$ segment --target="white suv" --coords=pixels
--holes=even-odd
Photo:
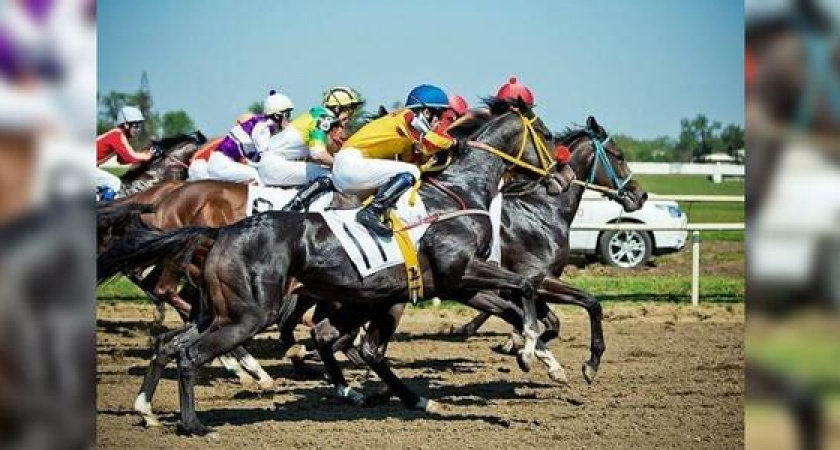
[[[681,227],[686,225],[687,217],[675,201],[648,200],[642,209],[629,213],[624,212],[621,206],[615,202],[607,200],[598,193],[587,191],[584,195],[571,228],[570,239],[571,252],[597,256],[607,264],[628,268],[644,265],[652,255],[658,255],[676,252],[684,247],[688,235],[687,231],[601,231],[579,230],[574,228],[619,223],[636,223],[667,227]]]

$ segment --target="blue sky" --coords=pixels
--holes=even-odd
[[[593,113],[608,130],[643,137],[678,134],[680,119],[702,113],[718,121],[743,125],[743,2],[736,0],[679,1],[675,0],[502,1],[488,0],[398,2],[394,1],[311,1],[155,0],[131,1],[105,0],[98,5],[98,92],[137,90],[142,72],[146,70],[158,110],[186,109],[201,130],[213,135],[226,132],[236,116],[276,87],[291,96],[299,112],[319,102],[321,92],[331,85],[352,85],[368,99],[368,109],[402,100],[413,85],[430,82],[464,96],[472,104],[495,91],[513,74],[534,91],[539,113],[552,129],[559,130],[572,123],[581,123]]]

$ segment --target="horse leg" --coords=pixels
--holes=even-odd
[[[535,298],[536,290],[532,281],[508,270],[499,267],[480,258],[470,258],[461,281],[461,287],[467,289],[489,290],[498,289],[511,289],[521,302],[523,311],[523,321],[522,332],[525,339],[524,347],[518,354],[518,362],[523,371],[529,371],[536,354],[536,346],[539,334],[539,328],[536,318],[536,311]]]
[[[261,388],[266,389],[273,387],[273,379],[266,373],[255,359],[243,347],[239,347],[228,353],[218,357],[219,360],[226,369],[232,374],[236,376],[242,386],[247,386],[257,382]],[[187,282],[179,293],[180,297],[186,301],[189,305],[198,305],[201,298],[201,293],[198,288]],[[189,322],[191,317],[195,315],[199,308],[189,310],[189,316],[186,311],[176,310],[184,322]]]
[[[522,312],[515,304],[492,292],[481,292],[465,303],[485,313],[496,315],[512,325],[515,330],[521,330],[522,324]],[[541,337],[536,341],[535,356],[546,366],[550,378],[559,383],[564,384],[568,381],[565,371]],[[514,332],[508,340],[499,348],[500,352],[513,355],[522,344],[518,333]],[[550,315],[556,318],[544,302],[539,302],[537,306],[541,322],[545,323]],[[555,328],[559,328],[559,320],[557,320]]]
[[[352,339],[349,334],[342,331],[341,327],[345,321],[343,318],[349,315],[345,313],[340,317],[326,318],[318,322],[311,330],[312,336],[316,343],[317,348],[325,369],[330,380],[334,385],[339,398],[346,399],[357,405],[362,405],[365,400],[364,395],[350,388],[339,366],[334,354],[335,349],[343,345],[349,340],[352,344]]]
[[[196,413],[194,388],[196,379],[196,371],[205,364],[223,353],[228,352],[240,346],[248,339],[257,334],[264,325],[263,316],[255,309],[244,310],[235,322],[220,323],[216,321],[195,340],[188,345],[181,345],[178,349],[178,363],[179,395],[181,414],[181,430],[187,434],[202,436],[214,431],[199,421]]]
[[[256,379],[258,385],[261,389],[268,390],[274,387],[274,379],[265,371],[254,357],[242,346],[238,346],[226,355],[234,357],[238,363],[248,374]]]
[[[480,328],[491,316],[491,314],[483,312],[481,312],[471,320],[465,324],[457,327],[451,324],[447,334],[453,336],[457,336],[467,338],[474,336]]]
[[[298,324],[305,322],[304,317],[306,313],[310,310],[315,303],[315,299],[305,295],[298,295],[298,301],[290,318],[284,325],[280,326],[280,344],[279,357],[288,356],[295,374],[302,379],[316,379],[322,376],[322,372],[308,365],[304,360],[308,355],[306,348],[303,344],[298,345],[294,335],[294,331]],[[310,318],[309,325],[310,329],[313,325]]]
[[[370,322],[362,345],[361,354],[365,361],[388,387],[409,408],[422,410],[432,413],[439,412],[439,407],[436,402],[427,399],[416,394],[400,379],[394,374],[385,357],[387,345],[396,329],[406,304],[398,304],[392,306],[385,311],[377,311]]]
[[[152,409],[152,399],[164,371],[166,364],[174,358],[180,345],[191,342],[199,336],[197,325],[190,324],[180,329],[170,331],[157,336],[154,348],[154,353],[147,370],[139,393],[134,403],[134,410],[143,417],[144,424],[148,427],[161,425]]]
[[[193,306],[178,295],[178,288],[181,278],[181,273],[173,269],[165,263],[159,279],[154,288],[153,293],[177,310],[182,319],[189,317]]]
[[[590,358],[582,367],[583,375],[587,382],[591,384],[597,374],[602,356],[606,349],[603,335],[602,322],[602,307],[595,297],[587,292],[569,285],[557,279],[546,277],[541,283],[538,290],[538,296],[540,300],[551,303],[576,305],[585,309],[589,316],[591,332]]]
[[[127,274],[127,278],[144,292],[152,301],[155,306],[154,323],[159,326],[162,326],[165,319],[165,302],[159,296],[154,293],[154,288],[157,284],[162,274],[162,270],[159,266],[155,266],[149,274],[141,278],[140,274],[132,273]]]

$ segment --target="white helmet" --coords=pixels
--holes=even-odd
[[[141,122],[145,121],[143,114],[138,108],[130,106],[125,106],[119,111],[118,116],[117,125],[121,125],[126,123]]]
[[[266,115],[270,115],[279,114],[294,109],[294,105],[289,97],[285,95],[272,90],[264,102],[263,109],[263,113]]]

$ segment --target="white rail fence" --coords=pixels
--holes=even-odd
[[[629,169],[635,174],[656,175],[670,174],[681,175],[706,175],[711,176],[714,181],[718,182],[725,177],[730,178],[743,178],[745,175],[745,165],[741,164],[721,163],[678,163],[656,162],[628,162]]]
[[[692,256],[691,302],[693,306],[699,306],[700,280],[700,231],[745,231],[745,223],[689,223],[681,227],[670,227],[628,223],[618,223],[595,226],[572,226],[572,230],[601,231],[623,230],[632,231],[684,231],[691,232],[692,236],[691,246]],[[744,203],[744,196],[682,195],[652,195],[649,199],[660,200],[669,200],[687,203],[695,203],[699,202],[710,203]]]

